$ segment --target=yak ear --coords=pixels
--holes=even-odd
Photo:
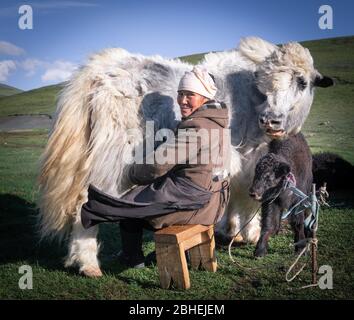
[[[315,86],[324,88],[335,85],[334,84],[334,80],[332,78],[325,76],[317,75],[313,83],[314,87]]]
[[[278,178],[286,175],[291,171],[290,168],[289,164],[284,162],[280,162],[276,168],[275,174],[276,176],[276,178]]]
[[[241,38],[240,43],[238,47],[240,53],[252,61],[257,64],[262,62],[275,51],[280,49],[275,45],[258,37],[247,37],[245,38]]]

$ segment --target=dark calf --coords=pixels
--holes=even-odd
[[[300,200],[288,189],[284,189],[284,184],[288,178],[294,177],[296,181],[296,187],[304,193],[308,195],[311,191],[312,177],[312,160],[310,150],[303,135],[300,133],[283,140],[273,140],[269,145],[269,153],[260,159],[256,166],[253,183],[249,191],[251,197],[262,202],[262,206],[261,235],[256,247],[255,253],[255,257],[260,257],[266,255],[268,247],[268,241],[270,236],[278,233],[280,228],[282,213],[286,211]],[[303,212],[297,215],[290,215],[289,220],[294,233],[294,242],[296,243],[309,235],[305,235],[304,224],[305,213]],[[304,244],[294,246],[297,251],[303,248]]]

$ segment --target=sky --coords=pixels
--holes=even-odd
[[[256,36],[277,44],[292,41],[300,41],[354,35],[354,0],[299,0],[295,1],[281,0],[203,0],[163,0],[61,0],[40,0],[32,1],[0,0],[0,82],[26,90],[54,84],[67,80],[76,68],[84,63],[90,55],[108,47],[120,47],[132,52],[147,55],[157,54],[169,58],[205,52],[227,50],[236,47],[241,37]],[[322,5],[329,5],[333,13],[333,29],[323,29],[319,28],[319,19],[325,14],[318,11]],[[20,5],[30,5],[33,14],[32,29],[21,29],[19,22],[24,20],[25,11],[19,12]]]

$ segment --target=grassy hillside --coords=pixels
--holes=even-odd
[[[354,128],[353,130],[354,119],[354,37],[339,38],[305,42],[302,44],[310,50],[314,59],[316,67],[322,74],[333,77],[337,83],[334,87],[326,88],[317,88],[315,98],[310,115],[306,121],[303,129],[313,152],[322,151],[331,151],[340,154],[349,161],[354,164]]]
[[[62,84],[58,84],[60,85],[55,85],[43,87],[36,89],[5,97],[0,97],[0,116],[4,116],[18,114],[38,114],[42,113],[47,114],[52,114],[55,109],[55,100],[57,95],[62,88]]]
[[[8,85],[2,84],[0,84],[0,97],[13,95],[22,92],[22,90],[16,88]]]
[[[206,53],[200,53],[202,54],[198,54],[183,56],[179,57],[179,59],[185,62],[191,63],[192,64],[196,64],[203,59],[203,58]]]

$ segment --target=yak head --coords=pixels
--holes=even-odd
[[[314,67],[313,59],[308,49],[297,43],[292,42],[281,46],[276,46],[259,38],[250,37],[241,40],[239,48],[240,53],[255,64],[255,79],[257,88],[264,98],[262,103],[257,106],[258,122],[259,127],[269,138],[281,138],[298,133],[305,121],[309,113],[313,100],[315,87],[328,87],[334,84],[332,79],[322,75]]]

